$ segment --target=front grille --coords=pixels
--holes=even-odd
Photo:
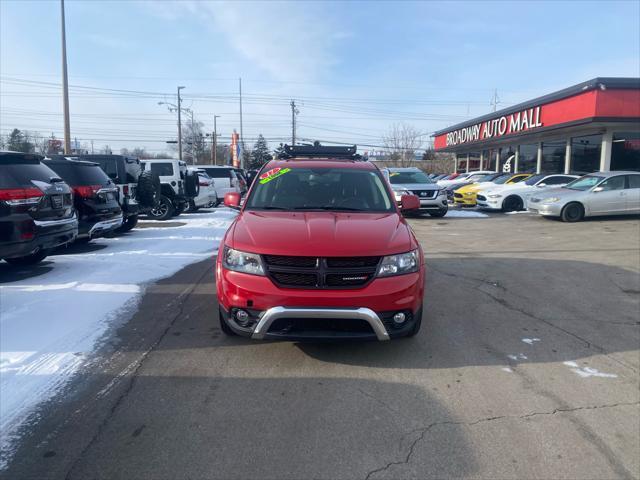
[[[264,257],[265,261],[268,265],[290,267],[313,268],[317,267],[318,261],[318,257],[306,257],[284,256],[265,255]]]
[[[273,278],[279,283],[283,285],[287,285],[301,287],[310,286],[308,287],[313,287],[317,286],[317,275],[313,274],[287,273],[279,272],[272,272],[271,274]]]
[[[376,256],[350,257],[306,257],[263,255],[267,274],[276,285],[289,288],[336,289],[361,287],[372,281],[375,276],[381,257]]]
[[[486,197],[482,195],[477,195],[477,200],[484,201],[486,201]]]
[[[294,335],[298,333],[326,332],[374,334],[374,331],[367,321],[359,319],[327,319],[305,318],[281,318],[275,320],[270,327],[268,333],[272,334],[289,335]]]
[[[413,190],[413,193],[420,198],[431,199],[436,197],[438,192],[437,190]]]

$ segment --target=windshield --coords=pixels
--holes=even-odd
[[[427,175],[420,171],[391,171],[389,177],[390,175],[390,184],[427,184],[434,183],[432,179],[426,176]]]
[[[512,176],[511,174],[506,174],[508,175],[502,175],[498,177],[491,181],[495,184],[503,184],[507,182]]]
[[[371,212],[395,212],[395,205],[388,193],[381,175],[376,171],[342,168],[288,168],[275,168],[261,175],[247,201],[247,210],[317,210]]]
[[[527,185],[534,185],[540,180],[546,176],[545,174],[540,174],[536,175],[533,175],[523,182]]]
[[[582,177],[571,182],[566,185],[565,188],[569,188],[571,189],[584,191],[589,189],[596,185],[604,179],[604,177],[597,176],[593,175],[589,175]]]

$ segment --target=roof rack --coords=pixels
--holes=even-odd
[[[291,146],[286,144],[282,147],[282,151],[277,157],[281,159],[306,158],[321,158],[340,159],[357,161],[362,160],[361,155],[357,154],[357,146],[323,146],[317,141],[312,145],[297,145]]]

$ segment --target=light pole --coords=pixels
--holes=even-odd
[[[178,87],[178,105],[173,104],[168,102],[158,102],[158,105],[167,105],[168,110],[171,112],[178,112],[178,141],[179,159],[182,160],[183,158],[182,143],[181,120],[181,113],[183,112],[188,114],[191,116],[192,134],[194,134],[194,116],[193,111],[187,108],[182,108],[179,106],[181,101],[179,93],[181,89],[186,87]],[[192,158],[192,164],[193,162],[193,156]]]
[[[180,90],[186,88],[183,86],[177,86],[177,100],[178,106],[177,104],[178,122],[178,144],[179,156],[179,160],[182,160],[183,157],[182,152],[182,142],[181,119],[181,101]]]
[[[212,154],[212,160],[214,165],[217,165],[217,128],[216,119],[220,117],[219,115],[214,115],[214,129],[213,133]]]
[[[62,44],[62,59],[63,93],[64,132],[64,154],[71,154],[70,127],[69,102],[68,81],[67,66],[66,43],[65,11],[64,6],[64,0],[61,0],[61,22]]]

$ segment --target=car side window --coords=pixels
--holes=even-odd
[[[625,188],[625,176],[615,176],[617,177],[612,177],[606,180],[599,185],[603,191],[621,190]]]
[[[632,189],[639,189],[640,187],[640,175],[628,175],[627,178],[627,188]]]
[[[557,185],[564,184],[568,183],[571,179],[567,177],[562,176],[559,176],[555,177],[550,177],[545,179],[542,183],[544,183],[547,185]]]
[[[150,171],[160,176],[173,176],[174,172],[173,171],[173,165],[170,163],[150,163]]]

